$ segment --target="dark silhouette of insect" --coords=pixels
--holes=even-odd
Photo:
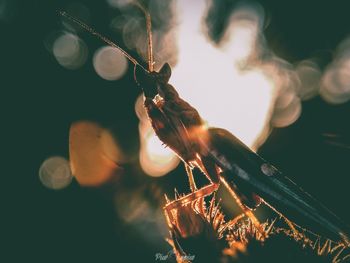
[[[171,67],[166,62],[158,72],[153,71],[151,24],[150,16],[143,8],[139,6],[146,14],[148,37],[148,69],[142,66],[139,62],[118,46],[79,20],[62,11],[61,14],[79,25],[108,44],[118,49],[135,65],[135,80],[142,90],[145,98],[144,105],[153,128],[159,139],[173,150],[179,157],[184,162],[189,179],[192,193],[167,204],[165,209],[169,211],[194,200],[199,197],[203,197],[212,193],[217,190],[221,183],[225,186],[241,208],[263,235],[264,234],[258,220],[252,212],[261,202],[265,203],[284,218],[293,231],[298,231],[295,226],[300,226],[328,238],[350,245],[350,232],[347,226],[325,207],[300,188],[287,177],[253,151],[227,130],[219,128],[206,128],[197,110],[181,98],[173,86],[168,83],[171,75]],[[210,184],[197,190],[192,173],[194,167],[199,168],[209,180]]]

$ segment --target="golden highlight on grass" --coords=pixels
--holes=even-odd
[[[217,201],[215,192],[206,198],[200,197],[191,202],[185,204],[180,201],[186,199],[186,196],[175,191],[175,200],[170,200],[166,196],[166,204],[164,210],[170,232],[170,236],[167,240],[173,249],[177,258],[177,262],[219,262],[312,262],[350,262],[350,249],[342,244],[334,242],[330,240],[324,240],[320,237],[316,238],[313,236],[309,237],[307,232],[297,231],[290,229],[288,225],[279,217],[262,223],[261,226],[266,235],[264,237],[250,220],[243,213],[228,221],[220,206],[220,200]],[[193,258],[193,261],[189,261],[188,258]]]

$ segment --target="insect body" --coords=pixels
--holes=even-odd
[[[135,76],[136,80],[143,89],[145,96],[145,104],[152,126],[159,138],[175,152],[189,166],[195,166],[204,172],[213,185],[212,189],[216,189],[215,185],[221,182],[230,190],[247,213],[252,216],[248,208],[253,209],[263,201],[284,216],[294,222],[335,240],[340,240],[349,245],[349,232],[346,226],[333,214],[281,173],[277,169],[251,150],[232,134],[226,130],[218,128],[212,128],[206,129],[197,111],[186,102],[181,99],[173,87],[167,83],[171,73],[169,65],[165,64],[159,72],[146,72],[136,67]],[[188,197],[181,202],[187,203],[192,198]],[[208,194],[207,189],[203,190],[203,195]]]
[[[149,40],[149,70],[145,68],[118,46],[83,23],[61,11],[61,15],[67,17],[104,41],[122,51],[135,66],[135,80],[142,89],[145,99],[144,104],[150,121],[155,132],[161,141],[172,149],[181,159],[185,164],[191,187],[192,193],[174,202],[168,203],[165,209],[176,209],[176,206],[188,203],[196,199],[210,194],[217,190],[221,183],[227,188],[244,212],[259,229],[259,223],[252,211],[263,201],[274,210],[284,217],[293,230],[295,225],[291,221],[332,239],[339,240],[349,246],[350,238],[348,227],[326,208],[301,189],[289,179],[280,173],[277,169],[251,150],[232,134],[226,130],[218,128],[207,128],[196,109],[181,98],[173,86],[168,83],[171,75],[171,68],[167,63],[157,72],[153,71],[153,64],[150,25],[150,18],[146,15]],[[211,183],[210,185],[197,189],[192,176],[192,170],[195,166],[204,173]]]

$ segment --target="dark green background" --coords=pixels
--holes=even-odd
[[[0,20],[0,56],[2,101],[1,105],[3,150],[2,161],[3,167],[1,189],[4,204],[1,213],[3,220],[1,233],[3,257],[8,257],[4,262],[153,262],[155,252],[164,251],[166,244],[155,246],[144,241],[142,236],[121,222],[115,214],[112,197],[117,186],[111,185],[96,189],[81,188],[75,181],[66,190],[54,191],[43,188],[38,177],[38,170],[43,160],[52,155],[62,155],[68,157],[68,133],[71,122],[83,118],[97,121],[103,125],[114,128],[124,139],[125,147],[136,152],[138,146],[137,119],[134,113],[134,102],[139,92],[133,81],[132,70],[120,81],[110,82],[104,81],[95,74],[89,56],[88,61],[81,69],[73,71],[64,69],[44,47],[44,38],[52,31],[60,28],[60,19],[55,12],[66,7],[71,1],[28,1],[10,0],[14,13],[4,20]],[[350,148],[332,146],[326,143],[322,133],[336,133],[341,136],[344,143],[350,145],[350,103],[331,107],[317,97],[303,104],[303,114],[296,123],[287,128],[275,130],[260,151],[263,157],[273,163],[300,185],[350,224],[349,200]],[[269,47],[278,55],[292,63],[316,56],[323,68],[330,62],[335,48],[350,32],[349,8],[345,1],[260,1],[266,12],[269,24],[265,31]],[[114,11],[103,1],[82,1],[90,10],[91,16],[90,23],[102,33],[120,42],[119,37],[110,33],[107,25]],[[167,191],[176,184],[179,188],[185,178],[180,167],[166,179],[147,179],[143,182],[138,179],[133,184],[166,186]],[[91,51],[103,44],[83,32],[82,36]],[[235,2],[223,1],[216,11],[223,15]],[[226,22],[218,21],[218,30]],[[130,167],[130,175],[139,168]]]

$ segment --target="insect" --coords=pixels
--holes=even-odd
[[[102,36],[93,29],[82,22],[64,12],[59,13],[68,18],[105,42],[121,51],[135,66],[134,71],[135,80],[144,93],[144,105],[153,128],[159,139],[173,150],[184,163],[189,180],[192,193],[167,204],[165,209],[169,211],[183,205],[189,203],[197,198],[206,196],[216,191],[221,184],[226,187],[245,215],[247,215],[263,236],[264,232],[253,211],[262,201],[283,217],[291,228],[296,231],[295,226],[299,225],[326,237],[343,243],[350,247],[350,231],[346,225],[325,207],[310,196],[272,165],[258,155],[227,130],[219,128],[207,128],[197,110],[179,96],[176,90],[169,82],[171,74],[171,68],[169,64],[165,63],[158,72],[154,71],[153,63],[151,25],[150,15],[141,7],[146,15],[148,38],[148,69],[110,40]],[[197,189],[194,181],[192,172],[193,168],[199,168],[211,183],[207,186]]]

